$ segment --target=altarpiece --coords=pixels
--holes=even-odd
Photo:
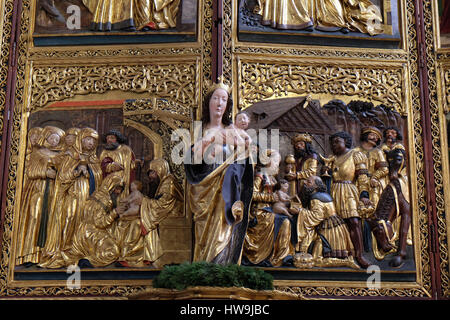
[[[346,148],[362,153],[370,132],[378,137],[377,150],[388,144],[388,130],[396,131],[396,148],[387,145],[377,161],[366,155],[367,167],[352,170],[352,174],[367,175],[367,196],[373,205],[364,209],[360,197],[357,229],[343,223],[352,219],[348,216],[332,218],[318,230],[290,216],[293,236],[303,227],[318,233],[303,251],[297,237],[292,243],[292,255],[301,252],[306,260],[265,264],[244,248],[239,262],[263,269],[274,276],[276,289],[310,298],[353,297],[402,298],[449,298],[449,272],[448,249],[450,190],[445,182],[449,177],[448,124],[450,85],[450,61],[446,35],[449,29],[450,6],[448,1],[381,0],[347,1],[225,0],[120,1],[120,9],[103,1],[6,0],[1,3],[0,106],[2,189],[2,221],[0,291],[2,297],[42,297],[89,296],[125,298],[145,288],[164,265],[192,261],[196,242],[194,217],[188,195],[189,184],[183,164],[174,160],[173,151],[179,142],[173,135],[181,129],[193,134],[195,121],[202,119],[202,102],[219,75],[233,100],[232,118],[244,111],[250,120],[249,129],[278,137],[279,170],[275,176],[278,181],[290,176],[293,164],[298,165],[295,143],[301,140],[315,149],[317,170],[311,175],[322,177],[325,191],[348,202],[346,191],[339,194],[332,184],[350,184],[345,177],[339,180],[339,155],[331,144],[337,132],[346,132],[352,141]],[[380,226],[387,233],[386,220],[373,220],[374,215],[383,214],[379,198],[388,203],[384,190],[392,188],[395,195],[388,210],[398,209],[390,240],[392,251],[384,252],[374,230]],[[331,227],[349,228],[348,248],[364,258],[349,265],[331,247],[343,239],[331,239]],[[81,288],[67,288],[67,268],[72,262],[72,248],[79,248],[73,259],[91,257],[81,265]],[[128,210],[132,212],[132,194],[138,194],[140,220],[117,213],[118,203],[129,201]],[[300,190],[307,181],[296,172],[288,182],[291,194],[302,204]],[[333,255],[334,263],[310,265],[315,253],[322,259]],[[387,177],[391,173],[402,176],[402,188],[396,189]],[[384,169],[382,190],[368,182]],[[402,259],[397,265],[394,261],[400,238],[404,242]],[[394,173],[395,158],[386,156],[394,149],[402,167]],[[250,208],[247,237],[256,230]],[[77,237],[82,227],[100,238]],[[271,210],[262,205],[254,213],[260,219]],[[303,202],[302,217],[316,218]],[[252,202],[267,203],[258,199],[256,177]],[[151,172],[157,172],[159,186],[153,187]],[[399,218],[409,219],[403,233]],[[272,222],[279,233],[289,229]],[[375,287],[371,281],[374,269],[378,278]],[[109,148],[108,136],[119,146]],[[356,230],[361,233],[359,240],[354,240]],[[167,190],[157,192],[167,182]]]

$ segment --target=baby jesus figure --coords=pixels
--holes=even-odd
[[[274,213],[285,215],[291,218],[292,214],[290,213],[295,213],[296,211],[290,209],[291,201],[294,197],[289,195],[289,182],[284,179],[280,179],[278,183],[274,187],[274,192],[276,201],[272,207]]]
[[[248,114],[244,111],[241,111],[236,115],[234,124],[232,124],[228,127],[231,129],[235,129],[237,132],[237,137],[233,139],[235,139],[235,144],[245,145],[245,147],[248,147],[252,140],[249,135],[246,131],[248,128],[250,124],[250,118]]]
[[[208,163],[213,163],[216,161],[222,162],[226,158],[227,152],[235,150],[240,155],[244,155],[252,141],[251,137],[246,131],[249,126],[250,119],[247,113],[241,112],[237,114],[235,123],[229,125],[223,129],[217,129],[209,130],[205,136],[205,144],[210,149],[206,152],[205,160],[206,158]],[[224,149],[224,145],[228,145],[229,149]]]
[[[119,216],[121,217],[134,216],[138,216],[140,213],[140,207],[144,196],[143,195],[141,191],[143,186],[141,181],[135,180],[130,185],[130,189],[131,191],[129,195],[125,198],[120,201],[123,206],[124,204],[124,206],[126,210]]]

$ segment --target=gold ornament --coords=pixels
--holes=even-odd
[[[294,144],[300,141],[303,141],[308,143],[312,143],[312,137],[308,134],[296,134],[292,139],[292,143]]]

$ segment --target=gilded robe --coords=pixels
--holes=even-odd
[[[326,31],[337,31],[344,28],[354,31],[358,31],[362,33],[366,33],[370,35],[375,35],[383,33],[382,20],[379,9],[369,0],[314,0],[315,6],[314,17],[316,29]]]
[[[387,176],[389,171],[384,152],[379,148],[374,148],[370,150],[366,150],[362,147],[358,147],[354,149],[365,154],[368,160],[368,173],[369,179],[376,179],[379,183],[379,185],[375,187],[369,186],[369,198],[376,207],[382,192],[387,185],[388,184],[388,180]]]
[[[30,248],[30,244],[26,245],[25,243],[27,235],[26,231],[29,217],[22,213],[19,216],[19,222],[18,243],[16,251],[16,264],[19,265],[28,262],[37,263],[38,259],[38,247],[36,247],[36,252],[27,254],[29,257],[25,258],[25,251],[31,250],[24,247]],[[25,166],[28,168],[32,154],[36,153],[39,148],[38,142],[40,140],[42,129],[41,127],[32,127],[28,133]],[[30,201],[29,197],[31,197],[34,192],[34,188],[33,184],[37,181],[30,179],[28,174],[24,173],[22,193],[22,200],[21,213],[26,208],[22,205]],[[37,190],[42,189],[37,186]],[[35,222],[31,224],[36,224],[36,220]]]
[[[315,243],[313,249],[313,257],[316,258],[320,257],[325,258],[336,258],[343,259],[353,255],[353,246],[348,229],[344,221],[336,213],[332,198],[329,194],[320,192],[313,195],[310,204],[310,209],[300,208],[297,224],[299,247],[301,252],[306,252],[312,243]]]
[[[66,146],[63,151],[52,159],[52,163],[57,172],[54,184],[54,196],[51,202],[50,206],[48,223],[51,227],[48,233],[47,239],[41,261],[41,266],[46,267],[53,255],[57,254],[60,249],[62,238],[62,220],[65,214],[64,195],[71,186],[75,177],[73,173],[74,168],[66,165],[66,160],[74,159],[75,163],[79,158],[80,147],[79,149],[78,145],[75,141],[74,145],[68,148]],[[77,131],[67,132],[69,134],[78,135],[79,131],[78,129]]]
[[[240,263],[243,244],[248,222],[248,216],[253,186],[253,168],[247,157],[244,163],[235,162],[236,154],[230,154],[222,164],[209,165],[205,163],[199,164],[184,164],[188,183],[187,194],[188,209],[192,214],[195,226],[195,241],[193,261],[205,261],[223,264],[234,263]],[[237,221],[232,211],[232,206],[241,200],[243,204],[243,216],[241,221]]]
[[[179,5],[181,0],[153,0],[152,13],[153,13],[148,19],[150,23],[154,22],[157,28],[157,29],[161,29],[172,28],[176,27],[176,19],[177,13],[179,9]]]
[[[250,224],[245,238],[243,254],[251,264],[259,264],[266,260],[273,266],[281,266],[284,258],[294,254],[294,248],[291,242],[291,223],[287,216],[273,213],[271,207],[275,201],[273,195],[273,188],[276,183],[276,179],[272,176],[259,173],[255,175],[252,203],[252,207],[250,217]]]
[[[316,175],[317,171],[318,162],[316,154],[313,154],[304,158],[298,159],[296,160],[297,176],[297,180],[304,180],[312,176]]]
[[[91,29],[98,31],[109,31],[114,30],[129,29],[133,28],[138,30],[148,25],[155,28],[163,29],[176,26],[176,15],[178,11],[180,0],[83,0],[83,3],[93,15]]]
[[[16,256],[16,264],[20,265],[28,262],[33,263],[39,263],[43,246],[45,242],[45,238],[40,231],[44,231],[41,226],[44,211],[48,213],[48,209],[54,195],[54,179],[47,178],[47,170],[52,164],[52,158],[58,154],[45,148],[41,148],[35,150],[29,154],[25,164],[25,173],[21,199],[20,220],[18,234],[19,238]],[[37,240],[41,240],[39,244]]]
[[[55,181],[55,196],[52,202],[51,209],[52,214],[49,219],[49,223],[52,227],[49,232],[49,235],[45,247],[43,261],[39,266],[50,268],[54,267],[54,261],[60,260],[59,256],[61,251],[67,250],[71,248],[75,233],[81,222],[82,217],[88,197],[99,187],[102,179],[102,172],[100,166],[100,162],[95,153],[95,151],[87,152],[83,150],[82,143],[83,138],[88,137],[92,137],[97,140],[99,135],[94,129],[88,128],[84,128],[78,133],[76,144],[54,159],[54,163],[57,169],[57,175]],[[88,172],[88,176],[76,172],[80,165],[86,165]],[[56,267],[59,267],[59,263],[56,263]]]
[[[383,33],[382,20],[379,10],[370,0],[302,0],[298,1],[290,0],[259,0],[257,14],[262,15],[261,24],[280,29],[303,29],[313,26],[318,30],[334,32],[343,29],[348,29],[353,31],[357,31],[371,35],[375,35]]]
[[[116,176],[111,176],[104,179],[99,187],[89,198],[86,202],[83,216],[80,224],[75,234],[71,249],[62,252],[63,260],[59,262],[61,266],[66,265],[75,264],[81,259],[87,259],[95,267],[101,267],[106,266],[118,260],[120,253],[120,249],[113,232],[114,223],[119,216],[115,209],[111,195],[112,190],[117,186],[122,185],[121,179]]]
[[[258,14],[262,15],[261,24],[280,29],[304,29],[313,25],[312,14],[311,1],[305,0],[301,0],[297,1],[293,0],[266,0],[264,1],[260,0],[260,9]]]
[[[136,2],[138,3],[142,1],[126,0],[83,0],[83,3],[93,15],[91,25],[91,29],[98,31],[105,31],[118,30],[130,28],[133,28],[145,22],[139,19],[135,19],[136,12],[140,6],[136,6]],[[143,1],[142,7],[144,7],[149,1]],[[144,11],[141,16],[145,16]]]
[[[182,190],[172,174],[169,173],[169,168],[166,161],[161,165],[154,161],[150,164],[150,168],[154,168],[162,178],[155,194],[155,199],[145,197],[141,205],[140,217],[141,219],[142,232],[144,236],[144,261],[148,261],[153,263],[153,265],[158,266],[157,260],[162,256],[163,252],[158,232],[158,227],[160,223],[170,215],[179,216],[183,214],[184,200]]]
[[[120,196],[119,200],[124,198],[128,196],[130,191],[130,184],[134,179],[135,160],[135,156],[132,150],[128,145],[120,144],[116,149],[112,150],[103,150],[100,155],[101,166],[103,174],[103,178],[109,175],[113,175],[117,176],[123,180],[124,184],[124,190]],[[113,162],[120,164],[124,169],[117,171],[112,171],[111,166]]]
[[[301,159],[296,159],[296,175],[295,194],[299,197],[301,201],[301,191],[305,180],[311,176],[315,176],[317,173],[318,165],[317,154],[313,153],[305,157],[299,158]]]
[[[341,0],[314,0],[315,7],[314,8],[314,22],[315,26],[318,30],[327,31],[337,31],[343,28],[348,28],[348,25],[345,19],[345,15],[344,8]]]
[[[381,24],[382,22],[382,18],[379,9],[369,0],[345,0],[343,1],[345,8],[345,19],[349,26],[349,29],[358,30],[359,32],[366,33],[370,35],[376,35],[385,32]]]
[[[51,214],[51,204],[55,195],[54,182],[54,178],[47,172],[54,170],[53,159],[58,155],[61,148],[61,141],[64,137],[65,133],[62,129],[51,126],[46,126],[42,130],[36,129],[40,133],[39,140],[35,141],[35,148],[27,150],[25,165],[25,174],[22,195],[18,234],[19,236],[16,257],[16,264],[31,263],[39,263],[41,258],[41,253],[46,243],[48,235],[49,217]],[[56,135],[59,139],[58,144],[51,145],[57,141],[52,138],[52,144],[48,139]],[[30,129],[30,141],[32,133]]]
[[[359,201],[363,191],[368,198],[369,194],[369,184],[367,166],[367,158],[363,153],[351,148],[351,150],[342,155],[338,156],[332,165],[332,176],[331,193],[336,209],[338,215],[343,219],[355,217],[360,217],[358,209]]]
[[[160,182],[155,194],[154,198],[144,197],[140,210],[140,215],[121,218],[115,222],[114,229],[114,236],[118,243],[121,251],[119,260],[127,262],[131,266],[143,266],[147,263],[151,263],[155,266],[158,266],[158,259],[162,257],[163,252],[158,231],[159,224],[171,214],[175,215],[179,215],[183,213],[183,195],[180,187],[173,176],[169,171],[168,163],[162,159],[154,159],[149,166],[149,170],[155,170],[160,178]]]

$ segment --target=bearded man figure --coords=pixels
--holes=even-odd
[[[307,200],[307,206],[304,208],[298,208],[298,215],[297,224],[299,248],[301,253],[307,253],[311,247],[311,253],[314,259],[314,265],[327,267],[332,266],[348,266],[354,268],[359,268],[353,260],[354,249],[347,226],[344,220],[337,215],[333,200],[330,195],[326,192],[326,187],[321,178],[317,176],[310,176],[306,181],[302,190],[303,198]]]
[[[150,192],[149,196],[144,196],[140,205],[132,210],[127,210],[126,215],[124,209],[120,204],[118,209],[119,217],[115,224],[114,231],[114,237],[118,241],[120,248],[120,258],[117,265],[124,267],[135,267],[146,266],[159,267],[163,251],[158,230],[160,223],[170,215],[178,216],[183,214],[183,206],[184,200],[181,188],[175,178],[170,172],[169,165],[166,160],[159,158],[151,161],[147,173],[149,178],[150,188]]]
[[[312,137],[308,134],[297,134],[292,139],[292,144],[294,148],[294,155],[288,155],[285,160],[286,166],[286,170],[285,179],[290,182],[291,196],[298,195],[303,203],[301,190],[306,179],[317,174],[318,162],[318,155],[312,145]]]
[[[150,193],[148,197],[144,197],[140,209],[141,227],[141,231],[144,236],[144,263],[151,263],[156,267],[160,266],[158,259],[162,256],[163,252],[160,242],[159,233],[159,224],[170,215],[175,216],[179,216],[183,215],[184,196],[181,187],[173,175],[170,171],[168,163],[163,159],[153,159],[149,165],[148,175],[150,182]]]
[[[115,175],[121,178],[124,183],[124,191],[120,194],[119,199],[120,200],[128,196],[130,189],[130,184],[135,178],[136,158],[131,148],[126,145],[127,139],[120,131],[112,129],[105,136],[105,141],[104,149],[100,155],[101,166],[103,174],[103,179],[109,175]]]
[[[385,128],[383,132],[383,138],[384,140],[381,149],[386,152],[386,151],[390,151],[394,149],[402,149],[406,151],[404,146],[402,143],[403,137],[399,129],[400,128],[398,128],[394,126],[390,126],[390,127]]]

